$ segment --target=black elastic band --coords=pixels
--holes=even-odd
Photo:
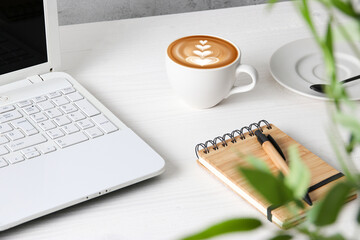
[[[314,185],[310,187],[309,188],[308,192],[311,192],[331,182],[340,178],[345,175],[344,174],[340,172],[330,177],[325,179]],[[267,218],[271,223],[272,221],[272,211],[276,209],[282,205],[270,205],[267,209]]]
[[[340,172],[336,174],[326,179],[325,179],[318,183],[310,187],[308,191],[311,192],[325,185],[330,182],[331,182],[340,178],[345,175],[344,174]]]
[[[279,205],[270,205],[267,209],[267,218],[271,223],[272,221],[272,210],[276,209],[277,208],[281,206]]]

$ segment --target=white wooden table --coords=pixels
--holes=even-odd
[[[68,72],[80,82],[158,152],[167,162],[166,172],[159,177],[127,188],[36,220],[0,234],[0,239],[137,239],[176,239],[224,219],[243,216],[254,216],[264,220],[266,228],[254,233],[244,235],[244,239],[254,238],[262,239],[268,235],[269,230],[277,231],[276,226],[270,223],[256,210],[195,163],[194,146],[198,143],[261,119],[265,119],[276,125],[325,160],[336,166],[336,161],[326,135],[327,112],[325,103],[295,94],[276,83],[269,73],[269,60],[272,53],[287,42],[310,36],[305,25],[290,3],[281,3],[274,7],[273,11],[269,12],[266,5],[262,5],[135,19],[66,26],[60,28],[62,59],[62,71]],[[254,91],[232,96],[214,108],[203,110],[194,110],[186,106],[173,94],[167,79],[164,66],[165,52],[167,45],[173,40],[181,36],[201,33],[219,35],[236,43],[242,50],[242,62],[256,66],[260,76],[259,82]],[[319,10],[314,10],[313,15],[317,23],[321,25],[325,23],[325,15]],[[344,218],[340,222],[340,226],[350,232],[348,219]],[[347,208],[345,216],[350,216],[357,206],[351,203]],[[239,239],[234,235],[230,235],[225,239]],[[244,74],[243,81],[249,80]]]

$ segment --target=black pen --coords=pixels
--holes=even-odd
[[[289,170],[290,171],[288,166],[284,160],[285,160],[283,157],[271,142],[268,137],[263,134],[260,130],[254,131],[258,141],[259,142],[266,153],[279,170],[285,175],[289,174]],[[303,199],[307,204],[311,206],[312,205],[312,201],[308,193],[307,192]]]

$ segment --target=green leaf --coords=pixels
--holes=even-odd
[[[358,209],[357,218],[357,223],[360,224],[360,208]]]
[[[300,227],[296,229],[301,233],[309,237],[308,238],[308,239],[321,240],[345,240],[345,238],[340,234],[336,234],[329,236],[325,236],[321,234],[322,233],[317,230],[313,231],[309,230],[309,228],[304,227]]]
[[[272,7],[280,0],[268,0],[267,3],[268,3],[267,6],[268,9],[272,9]]]
[[[289,240],[293,238],[293,236],[291,235],[285,234],[281,234],[276,236],[275,236],[269,239],[270,240]]]
[[[268,173],[271,173],[269,166],[262,160],[253,156],[247,156],[246,159],[254,168]]]
[[[353,4],[352,6],[351,1],[335,0],[330,0],[333,5],[334,6],[339,10],[345,14],[351,17],[358,19],[360,15],[356,13],[356,12],[353,8]]]
[[[346,155],[345,157],[343,151],[340,149],[344,147],[343,146],[340,139],[341,139],[340,134],[338,130],[338,126],[337,125],[336,126],[334,121],[332,121],[331,124],[330,128],[328,129],[329,139],[332,147],[337,159],[340,164],[343,171],[347,178],[347,182],[357,183],[357,176],[350,171],[351,168],[348,160]]]
[[[250,218],[239,218],[235,219],[232,219],[219,223],[208,228],[194,235],[183,238],[183,240],[193,240],[206,239],[225,234],[227,233],[238,232],[250,231],[256,229],[262,225],[262,224],[258,219]]]
[[[327,47],[329,51],[329,52],[333,52],[333,37],[332,30],[331,21],[332,20],[328,21],[327,32],[326,31],[325,42]]]
[[[310,237],[311,235],[312,237],[312,233],[309,229],[309,228],[302,226],[301,226],[297,228],[297,231],[305,235]]]
[[[309,210],[308,215],[309,220],[315,225],[319,227],[329,225],[335,222],[341,209],[345,203],[349,194],[352,189],[350,185],[345,183],[346,182],[341,182],[330,189],[330,190],[322,200],[313,206],[313,208]]]
[[[282,205],[289,202],[294,199],[291,191],[280,178],[277,178],[270,173],[267,173],[261,170],[244,168],[239,168],[240,172],[251,186],[260,194],[271,204],[278,205]]]
[[[318,44],[320,44],[321,40],[317,32],[313,22],[311,16],[309,9],[307,0],[302,0],[300,1],[294,1],[294,3],[299,10],[304,19],[311,31],[314,37]]]
[[[354,116],[352,115],[348,115],[340,112],[336,112],[334,115],[334,120],[336,121],[346,128],[350,130],[353,135],[354,139],[354,141],[359,142],[360,142],[360,123],[358,119]]]
[[[294,202],[297,207],[301,209],[304,209],[305,207],[304,203],[303,202],[303,201],[296,199],[295,198]]]
[[[358,44],[355,43],[360,41],[360,36],[359,25],[360,21],[352,21],[344,23],[339,24],[339,23],[335,25],[334,30],[334,35],[338,42],[344,42],[346,41],[349,45],[355,56],[359,59],[360,59],[360,50],[357,45]]]
[[[270,4],[274,4],[278,2],[280,0],[268,0],[267,3]]]
[[[306,0],[302,0],[302,1],[297,2],[298,6],[298,8],[304,19],[309,26],[311,29],[313,25],[310,15],[309,10],[307,5],[307,1]]]
[[[332,22],[332,18],[333,18],[330,14],[327,26],[327,31],[325,37],[323,49],[323,56],[325,60],[327,75],[330,79],[330,89],[325,89],[332,94],[329,96],[334,95],[335,97],[340,94],[344,94],[343,91],[343,87],[338,85],[342,85],[337,81],[336,75],[335,58],[334,59],[333,43]],[[335,89],[336,91],[333,90]]]
[[[353,133],[351,133],[348,143],[346,146],[346,150],[348,154],[349,152],[349,154],[353,152],[354,149],[356,144],[356,140]]]
[[[317,239],[321,240],[345,240],[345,238],[340,234],[339,233],[329,236],[322,236]]]
[[[290,172],[285,178],[285,184],[293,191],[294,195],[295,198],[300,199],[304,197],[308,190],[310,183],[311,176],[310,172],[306,166],[302,161],[300,158],[299,152],[295,146],[291,146],[288,150],[290,165]]]

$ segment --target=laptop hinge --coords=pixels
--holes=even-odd
[[[38,83],[44,81],[41,77],[40,75],[33,75],[35,76],[28,77],[27,80],[28,80],[33,84]]]

